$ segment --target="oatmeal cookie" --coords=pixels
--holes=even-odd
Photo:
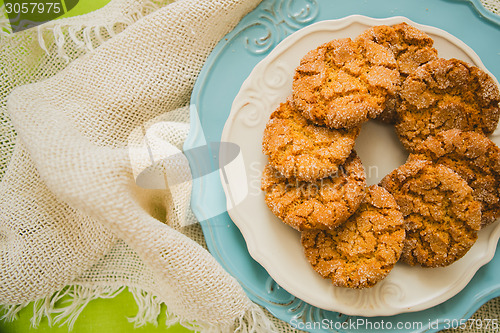
[[[398,168],[382,179],[381,185],[393,194],[400,208],[405,220],[406,237],[401,260],[411,265],[420,265],[426,267],[437,267],[449,265],[462,257],[470,249],[477,239],[477,232],[480,228],[481,222],[481,204],[473,198],[473,189],[456,173],[446,166],[423,160],[414,160],[406,163]]]
[[[382,112],[388,96],[396,94],[399,82],[399,74],[394,56],[390,50],[370,40],[362,40],[355,42],[349,38],[335,40],[326,43],[311,51],[302,58],[300,64],[296,69],[293,81],[293,100],[295,104],[305,117],[318,124],[336,128],[350,128],[358,126],[367,120],[376,117]]]
[[[336,174],[313,182],[300,181],[294,178],[287,178],[283,176],[268,164],[264,170],[260,186],[265,193],[265,200],[271,211],[285,223],[298,230],[315,229],[325,229],[332,228],[344,222],[357,209],[365,194],[366,178],[361,162],[354,151],[341,167]]]
[[[355,144],[355,140],[359,133],[359,127],[349,129],[331,129],[324,126],[319,126],[304,118],[291,102],[283,103],[272,113],[264,131],[263,140],[263,153],[269,156],[269,163],[283,175],[288,178],[293,177],[302,181],[312,181],[323,178],[336,173],[339,167],[349,156]]]
[[[371,287],[387,276],[399,259],[402,252],[405,235],[403,217],[393,196],[387,191],[381,187],[374,185],[368,188],[365,198],[356,212],[345,223],[334,229],[328,230],[309,230],[302,232],[301,240],[307,258],[315,270],[322,276],[331,280],[335,286],[354,288],[362,288]]]
[[[500,217],[500,150],[495,143],[486,137],[478,133],[472,132],[464,132],[457,129],[453,129],[438,133],[434,136],[428,138],[415,149],[414,154],[410,155],[409,160],[419,159],[430,160],[445,165],[455,171],[465,180],[474,191],[473,197],[481,203],[482,221],[482,225],[484,226],[493,222]]]
[[[396,129],[401,141],[406,148],[411,151],[429,136],[445,130],[456,128],[465,131],[473,131],[487,136],[496,129],[500,115],[500,95],[499,90],[492,77],[479,68],[456,59],[445,60],[440,58],[423,65],[405,79],[400,92],[403,102],[398,110],[398,121]]]
[[[434,40],[425,33],[414,27],[403,22],[392,26],[382,25],[372,27],[363,32],[357,39],[364,39],[372,41],[389,49],[395,56],[400,74],[400,83],[402,83],[406,77],[416,70],[419,66],[430,61],[438,58],[438,52],[433,46]],[[387,123],[395,123],[397,115],[396,111],[401,101],[398,94],[392,96],[387,102],[384,111],[376,118]]]

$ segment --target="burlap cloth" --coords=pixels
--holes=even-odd
[[[66,322],[71,325],[88,302],[99,297],[112,297],[126,286],[135,295],[140,311],[134,319],[138,325],[157,320],[162,302],[167,305],[167,324],[178,322],[193,329],[218,332],[251,331],[293,331],[289,325],[278,320],[249,300],[236,280],[226,273],[207,251],[201,230],[189,208],[190,188],[188,162],[180,153],[189,129],[188,103],[193,85],[206,58],[219,40],[235,26],[242,17],[258,5],[259,0],[199,0],[159,1],[112,0],[106,7],[87,15],[55,21],[16,34],[0,33],[0,299],[6,320],[13,319],[19,310],[34,301],[34,325],[46,316],[52,324]],[[178,156],[157,165],[175,184],[167,189],[149,190],[137,185],[135,180],[141,167],[150,163],[146,145]],[[478,318],[499,318],[500,302],[498,298],[487,303],[474,315]],[[500,14],[500,1],[484,1],[485,7]],[[63,296],[69,296],[74,301],[62,307],[55,302]],[[0,27],[9,28],[5,20],[0,22]]]

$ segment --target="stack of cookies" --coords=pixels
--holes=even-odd
[[[478,231],[500,218],[500,150],[487,136],[496,129],[500,115],[500,93],[494,80],[481,69],[456,59],[439,58],[432,39],[421,31],[405,23],[392,26],[374,26],[353,40],[349,38],[332,40],[307,53],[301,60],[293,79],[293,94],[271,114],[263,135],[263,151],[270,161],[263,171],[262,186],[268,207],[282,221],[300,232],[305,255],[315,270],[325,278],[331,279],[334,285],[352,288],[371,287],[387,276],[398,261],[425,267],[440,267],[449,265],[462,257],[476,241]],[[410,154],[407,162],[383,178],[379,185],[367,186],[363,165],[353,148],[362,124],[371,119],[376,119],[394,125],[401,142]]]

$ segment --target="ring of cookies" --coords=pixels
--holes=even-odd
[[[262,145],[269,162],[263,173],[261,186],[269,209],[282,221],[300,232],[305,255],[315,271],[335,285],[357,289],[371,287],[386,277],[397,262],[426,267],[445,267],[463,257],[474,244],[481,229],[500,218],[500,148],[487,137],[497,128],[500,115],[500,91],[494,80],[489,74],[477,67],[460,60],[439,58],[432,39],[427,34],[405,23],[392,26],[374,26],[356,37],[332,40],[307,53],[295,70],[291,95],[271,115],[264,131]],[[362,124],[371,119],[394,125],[400,141],[409,154],[408,161],[383,178],[378,185],[367,186],[364,168],[353,147]]]

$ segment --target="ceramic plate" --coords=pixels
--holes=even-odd
[[[238,25],[220,41],[206,61],[194,87],[191,99],[191,130],[183,148],[186,152],[198,147],[209,147],[213,157],[218,154],[213,145],[221,141],[221,134],[230,112],[231,106],[243,83],[257,64],[269,54],[279,42],[294,32],[316,22],[343,18],[356,14],[379,18],[403,16],[415,22],[443,29],[459,38],[473,49],[492,73],[500,77],[499,57],[500,53],[500,17],[486,10],[478,0],[323,0],[264,0],[255,9],[242,19]],[[361,316],[351,316],[313,306],[283,289],[258,262],[250,256],[245,239],[227,213],[226,197],[217,171],[193,180],[191,206],[202,227],[208,249],[222,267],[238,281],[251,300],[264,307],[278,318],[289,323],[295,328],[315,333],[338,332],[396,332],[433,332],[456,327],[477,328],[496,325],[493,321],[483,318],[467,321],[481,305],[500,294],[500,245],[489,263],[481,267],[463,290],[447,301],[423,311],[407,312],[392,316],[367,317]],[[187,155],[191,167],[198,175],[216,168],[217,161],[207,171],[206,159]],[[245,170],[250,174],[257,171]]]
[[[349,37],[354,38],[369,27],[382,24],[393,25],[404,21],[424,31],[433,38],[440,57],[461,59],[486,70],[480,59],[470,47],[452,35],[434,27],[416,24],[403,17],[376,19],[355,15],[341,19],[318,22],[295,32],[280,43],[254,68],[243,84],[232,104],[231,111],[222,133],[222,142],[236,143],[241,149],[239,158],[222,170],[223,187],[226,195],[229,215],[244,236],[250,255],[262,265],[276,282],[293,295],[316,307],[350,315],[383,316],[423,310],[444,302],[464,288],[479,268],[490,261],[494,255],[500,233],[500,223],[496,223],[480,231],[478,241],[464,257],[448,267],[429,269],[398,263],[388,277],[372,288],[355,290],[333,286],[329,280],[323,278],[313,270],[304,255],[300,240],[300,234],[277,219],[267,207],[260,186],[261,173],[268,161],[261,148],[262,134],[269,116],[292,92],[292,78],[301,58],[310,50],[332,39]],[[395,135],[393,127],[370,121],[364,125],[356,142],[356,149],[365,167],[368,184],[376,184],[384,176],[405,162],[407,155]],[[493,134],[492,139],[498,144],[500,139]]]

